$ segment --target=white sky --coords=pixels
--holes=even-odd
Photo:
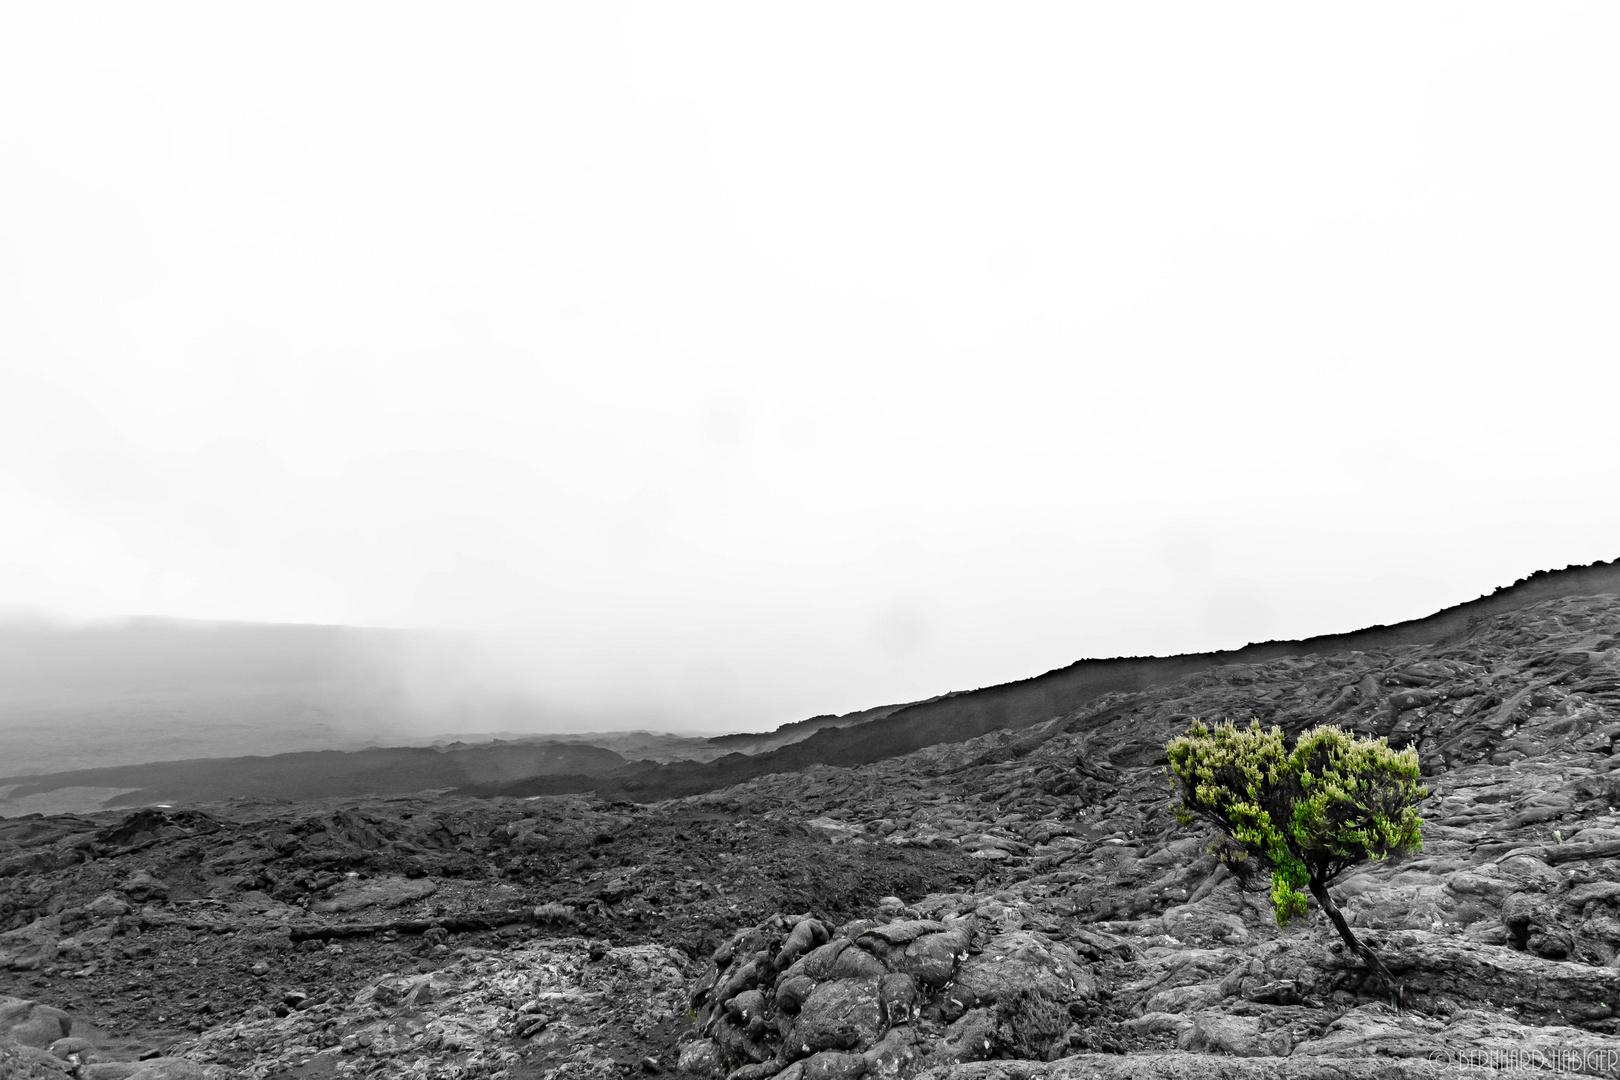
[[[1196,651],[1416,617],[1540,569],[1619,556],[1620,8],[1612,4],[1103,5],[115,4],[16,3],[0,7],[0,605],[77,617],[129,614],[470,628],[498,638],[507,674],[604,726],[752,727],[1019,678],[1086,656]]]

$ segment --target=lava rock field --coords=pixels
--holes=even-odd
[[[1620,713],[1620,598],[1568,596],[1493,615],[1437,643],[1218,666],[1145,690],[1107,694],[1066,715],[865,765],[766,775],[720,791],[646,804],[581,795],[478,798],[434,793],[297,802],[247,800],[116,813],[0,818],[0,1076],[133,1078],[729,1076],[734,1080],[912,1077],[1462,1077],[1497,1062],[1620,1076]],[[1421,854],[1347,874],[1333,889],[1342,909],[1406,987],[1392,1004],[1314,909],[1302,924],[1277,928],[1263,892],[1246,891],[1208,851],[1213,835],[1174,823],[1162,747],[1195,717],[1273,722],[1292,732],[1327,721],[1417,747],[1429,787]]]

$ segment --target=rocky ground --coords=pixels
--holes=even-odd
[[[1483,619],[1441,645],[1299,657],[1212,669],[1155,689],[1101,698],[1074,715],[866,766],[767,776],[721,792],[643,806],[578,796],[487,800],[421,796],[296,804],[236,803],[111,815],[10,818],[0,825],[0,1034],[0,1075],[115,1077],[445,1076],[588,1077],[671,1073],[793,1080],[844,1077],[1463,1077],[1485,1065],[1620,1076],[1620,754],[1620,598],[1568,597]],[[1294,731],[1325,719],[1417,747],[1430,787],[1422,854],[1345,877],[1334,890],[1352,925],[1378,948],[1405,987],[1398,1003],[1366,976],[1314,909],[1304,925],[1276,928],[1264,893],[1246,891],[1207,850],[1212,836],[1174,824],[1162,746],[1193,717],[1258,718]]]

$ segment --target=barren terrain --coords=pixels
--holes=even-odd
[[[881,1077],[1465,1077],[1479,1064],[1620,1075],[1620,828],[1620,596],[1601,593],[1536,598],[1464,619],[1425,640],[1264,656],[1101,695],[1048,718],[861,764],[768,773],[716,790],[643,802],[597,794],[410,794],[299,801],[243,799],[169,808],[0,819],[0,1075],[119,1077],[443,1076],[578,1077],[679,1074],[748,1080]],[[1327,720],[1417,746],[1429,786],[1423,852],[1400,863],[1362,868],[1334,888],[1347,917],[1384,955],[1406,990],[1395,1003],[1359,967],[1314,908],[1303,924],[1277,928],[1263,892],[1246,892],[1206,850],[1213,837],[1173,821],[1162,746],[1193,717],[1257,718],[1293,731]]]

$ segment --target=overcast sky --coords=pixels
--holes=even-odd
[[[1620,198],[1620,8],[1613,4],[1097,5],[804,4],[17,4],[0,11],[0,607],[79,618],[136,614],[480,630],[499,643],[505,672],[609,726],[755,727],[1028,676],[1082,657],[1196,651],[1417,617],[1541,569],[1620,556]]]

